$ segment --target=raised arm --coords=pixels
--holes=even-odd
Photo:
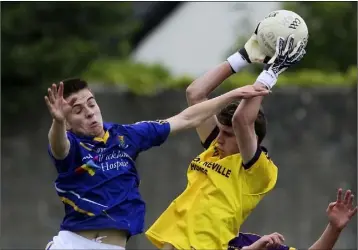
[[[353,200],[354,196],[350,190],[346,191],[343,200],[342,197],[342,189],[339,189],[337,193],[337,200],[329,205],[326,211],[329,219],[329,223],[321,236],[308,250],[319,250],[323,249],[328,250],[332,249],[337,241],[342,231],[347,225],[354,215],[356,215],[358,207],[353,207]]]
[[[237,52],[232,55],[224,62],[218,65],[200,77],[190,84],[186,91],[187,103],[191,106],[202,102],[208,100],[209,94],[217,88],[222,82],[233,74],[238,72],[247,65],[251,63],[261,63],[266,62],[270,59],[267,57],[258,49],[259,47],[257,43],[247,42],[244,47]],[[202,143],[204,143],[215,127],[216,125],[216,116],[210,117],[196,128],[198,134]],[[249,39],[250,42],[254,36]]]
[[[254,126],[263,98],[262,96],[241,101],[235,113],[234,114],[232,123],[244,165],[245,164],[249,163],[254,157],[258,149],[258,142]],[[291,66],[300,61],[305,53],[304,44],[299,42],[295,48],[293,46],[294,38],[293,34],[287,38],[286,42],[283,38],[278,38],[276,48],[276,54],[270,60],[265,67],[265,69],[259,76],[254,84],[256,86],[265,87],[270,90],[275,84],[280,73],[281,73]],[[252,44],[251,47],[255,47],[257,45],[257,41],[253,37],[247,42]]]
[[[50,146],[51,152],[55,159],[61,160],[64,159],[68,155],[70,147],[70,143],[66,135],[66,127],[65,122],[57,121],[54,118],[50,129],[48,134],[48,138]]]
[[[67,137],[66,132],[66,125],[65,118],[67,113],[70,112],[70,105],[64,100],[63,95],[63,83],[60,83],[57,91],[57,85],[53,84],[48,90],[48,96],[45,96],[45,101],[51,115],[53,119],[52,125],[49,131],[48,137],[50,146],[51,152],[55,159],[61,160],[65,158],[68,154],[70,149],[70,143]]]
[[[186,129],[198,127],[202,123],[208,119],[215,115],[224,107],[229,103],[234,100],[244,98],[251,98],[251,97],[267,95],[269,92],[266,88],[258,86],[248,85],[243,87],[233,90],[215,98],[199,103],[189,107],[180,113],[166,120],[170,123],[170,133],[174,133]]]
[[[229,63],[225,61],[212,69],[191,83],[186,90],[186,96],[189,107],[190,106],[203,102],[207,100],[210,93],[216,89],[223,81],[233,74],[233,71]],[[211,116],[197,127],[196,126],[196,130],[202,143],[204,143],[215,127],[216,125],[216,116]]]

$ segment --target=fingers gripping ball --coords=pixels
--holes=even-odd
[[[294,12],[286,10],[278,10],[270,13],[259,25],[257,29],[257,37],[258,43],[261,49],[266,56],[272,57],[275,53],[276,46],[276,42],[278,37],[283,37],[285,40],[289,35],[293,34],[295,39],[293,46],[295,47],[300,40],[304,43],[304,47],[306,47],[308,40],[308,30],[307,26],[305,22],[299,15]]]

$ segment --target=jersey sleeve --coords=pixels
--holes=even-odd
[[[60,173],[68,171],[71,166],[73,166],[73,165],[76,160],[76,153],[78,150],[78,144],[75,138],[71,133],[67,132],[67,137],[70,143],[70,149],[68,154],[64,159],[60,160],[57,159],[53,156],[50,144],[48,144],[48,152],[52,160],[55,165],[58,172]]]
[[[243,175],[244,181],[243,190],[244,194],[249,195],[257,195],[264,194],[272,190],[276,184],[278,174],[278,170],[276,166],[268,156],[267,151],[264,147],[259,147],[257,150],[253,159],[243,166],[245,170],[244,171],[244,177]]]
[[[228,248],[228,250],[240,250],[244,247],[247,247],[253,244],[261,238],[261,236],[255,234],[247,233],[239,233],[239,235],[233,239],[229,241]],[[269,248],[269,250],[295,250],[295,248],[284,245],[280,245],[277,247],[273,248]]]
[[[159,146],[166,141],[170,133],[170,126],[169,122],[165,121],[161,121],[144,121],[129,125],[124,125],[124,126],[137,146],[140,151],[144,151],[149,149],[155,146]]]

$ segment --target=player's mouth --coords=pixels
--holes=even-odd
[[[100,124],[96,121],[90,123],[90,128],[94,128],[98,126]]]
[[[218,147],[217,146],[217,150],[218,150],[220,154],[224,154],[222,153],[224,152],[222,148]]]

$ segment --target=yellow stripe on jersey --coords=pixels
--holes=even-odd
[[[91,176],[94,176],[95,175],[95,171],[88,166],[88,165],[85,164],[81,166],[81,168],[88,172]]]
[[[84,144],[85,143],[80,142],[79,144],[84,148],[89,151],[91,151],[93,150]]]
[[[250,213],[267,193],[274,188],[277,178],[277,168],[264,152],[260,154],[257,161],[247,170],[243,168],[240,154],[232,155],[221,159],[217,153],[216,144],[215,140],[209,148],[193,160],[190,164],[187,173],[188,183],[184,192],[176,198],[151,227],[147,230],[146,235],[151,242],[158,248],[162,248],[164,243],[170,243],[177,249],[227,249],[228,242],[237,235],[242,224]]]
[[[69,205],[73,207],[74,210],[80,213],[87,214],[89,216],[96,216],[93,213],[86,211],[78,207],[74,202],[69,199],[65,197],[60,197],[62,202]]]

